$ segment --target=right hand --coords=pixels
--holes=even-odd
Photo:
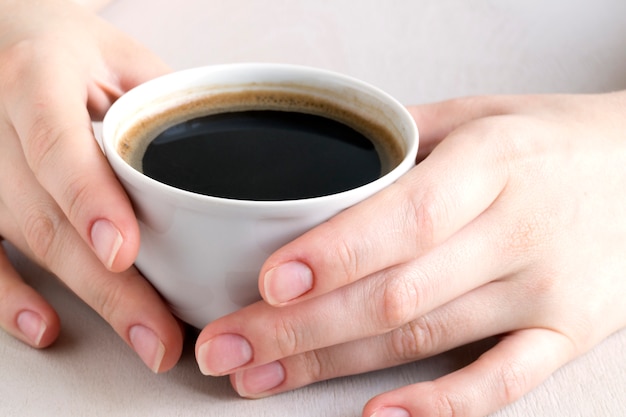
[[[91,120],[100,120],[113,101],[134,86],[169,71],[168,67],[148,50],[85,9],[67,0],[0,0],[0,240],[5,239],[56,275],[81,298],[101,315],[154,372],[168,370],[178,361],[182,347],[182,328],[157,293],[132,266],[139,247],[139,229],[129,200],[108,164],[94,137]],[[60,326],[58,316],[47,302],[21,279],[0,246],[0,326],[19,339],[35,347],[46,347],[56,339]]]

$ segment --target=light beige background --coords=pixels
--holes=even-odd
[[[174,68],[240,61],[267,61],[306,64],[340,71],[363,79],[385,89],[405,103],[417,103],[470,94],[567,92],[582,93],[626,88],[626,3],[622,0],[531,0],[525,1],[503,0],[227,0],[117,0],[102,8],[101,15],[154,50]],[[191,339],[180,363],[172,372],[157,376],[150,373],[105,322],[54,280],[12,251],[13,258],[27,278],[50,299],[61,315],[64,331],[51,349],[36,352],[0,332],[0,416],[11,416],[359,416],[363,404],[377,393],[422,380],[432,379],[463,366],[481,354],[493,341],[480,342],[427,360],[392,369],[322,383],[271,398],[254,401],[240,399],[232,393],[227,380],[203,377],[196,368]],[[594,416],[626,416],[626,331],[622,331],[559,371],[525,398],[495,414],[500,417],[543,416],[557,417]]]

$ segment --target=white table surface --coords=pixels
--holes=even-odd
[[[626,2],[622,0],[567,1],[511,0],[257,0],[116,0],[102,10],[101,15],[154,50],[176,69],[208,64],[247,61],[285,62],[311,65],[347,73],[377,85],[407,104],[472,94],[572,92],[594,92],[626,88]],[[387,370],[325,382],[262,400],[244,400],[233,394],[227,379],[203,377],[195,364],[191,337],[179,365],[164,375],[153,375],[103,320],[54,279],[8,248],[23,275],[53,303],[62,318],[63,330],[56,344],[47,350],[36,351],[0,332],[0,416],[317,416],[358,417],[365,402],[380,392],[446,374],[472,361],[494,342],[484,341],[422,361]],[[514,404],[494,414],[500,417],[527,416],[626,416],[626,331],[622,331],[555,373],[549,380]]]

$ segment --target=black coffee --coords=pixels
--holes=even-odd
[[[325,117],[293,111],[252,110],[217,114],[189,120],[169,128],[159,135],[148,145],[142,160],[144,174],[166,184],[182,189],[211,196],[245,200],[287,200],[323,196],[351,189],[372,181],[381,176],[381,161],[373,142],[350,126]]]

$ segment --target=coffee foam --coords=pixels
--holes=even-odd
[[[381,159],[382,176],[397,166],[403,158],[403,150],[399,140],[389,128],[359,113],[365,106],[361,103],[352,102],[352,107],[340,103],[347,98],[336,94],[337,98],[331,100],[314,89],[299,85],[295,87],[283,84],[272,86],[251,86],[244,88],[238,85],[237,90],[224,89],[203,91],[196,89],[186,92],[179,92],[155,102],[154,111],[144,111],[144,115],[138,116],[123,133],[118,141],[117,150],[121,157],[136,170],[142,172],[142,161],[145,151],[152,140],[169,127],[199,117],[220,113],[257,110],[270,110],[308,113],[336,120],[349,126],[363,134],[373,142]]]

